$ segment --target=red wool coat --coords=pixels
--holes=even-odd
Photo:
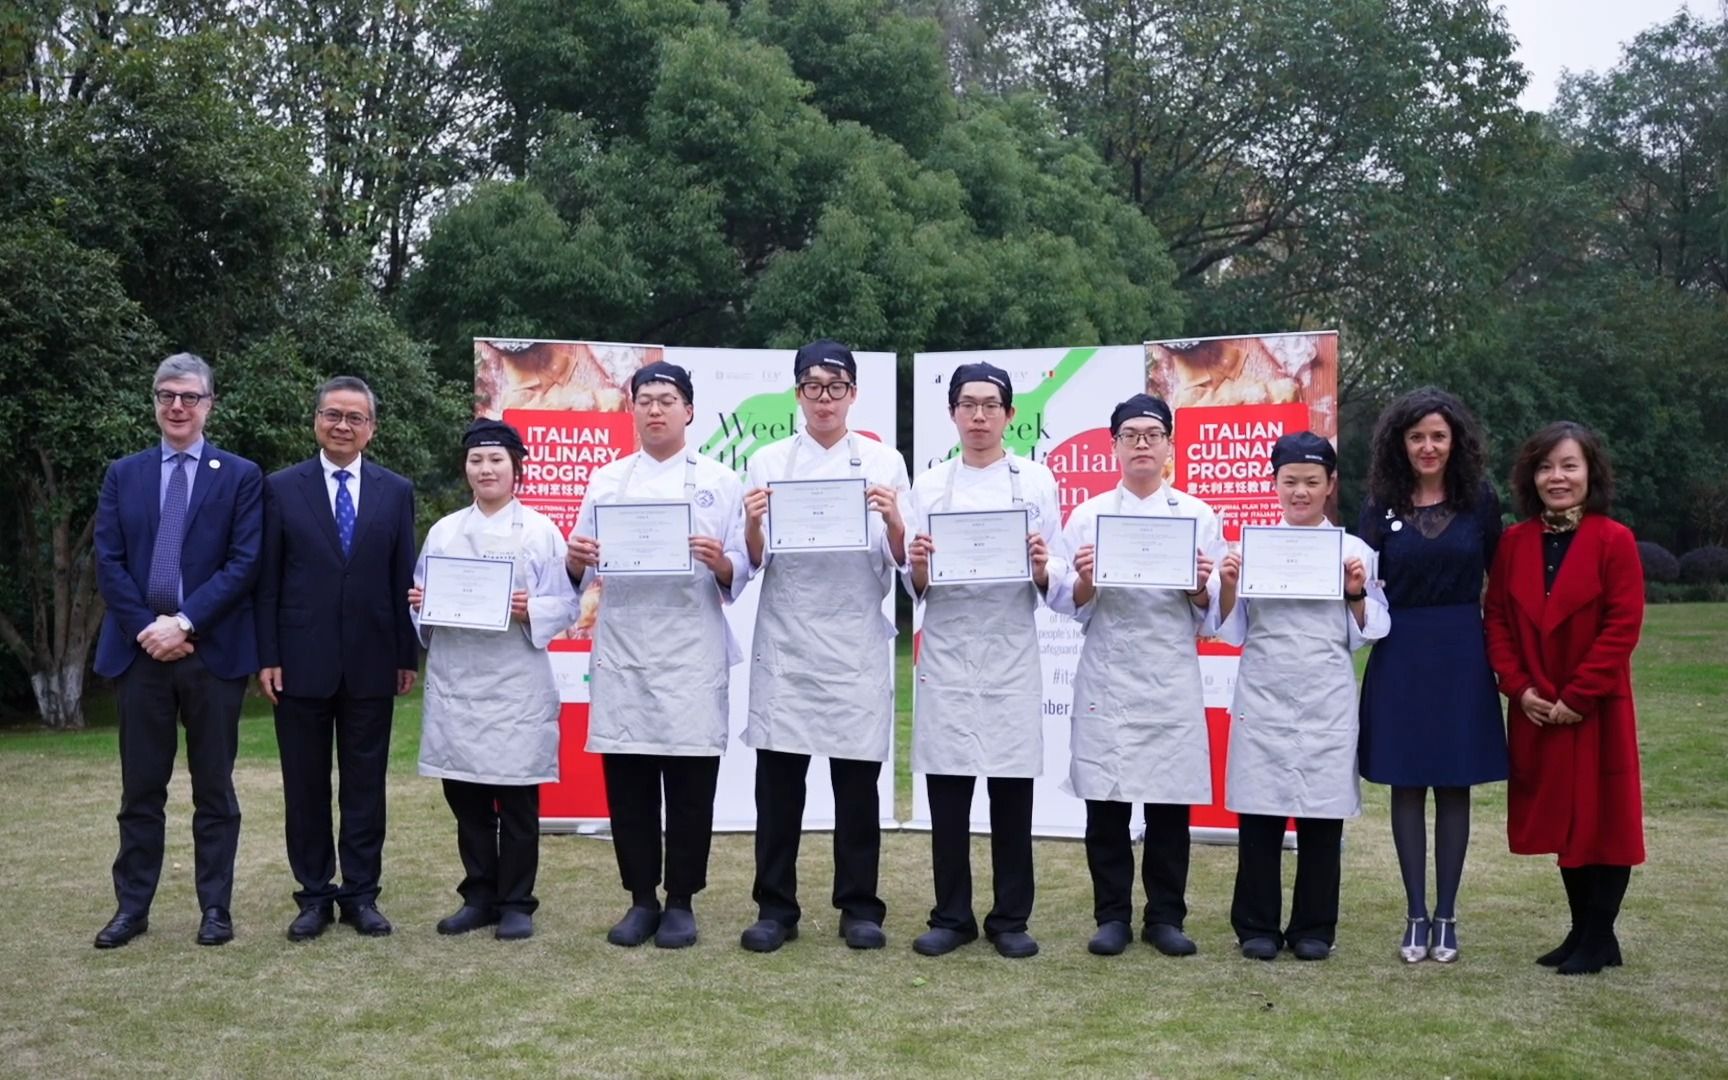
[[[1539,520],[1528,520],[1504,532],[1490,576],[1483,612],[1489,657],[1508,705],[1508,742],[1511,766],[1508,831],[1511,852],[1523,854],[1555,853],[1562,868],[1598,864],[1629,866],[1645,861],[1640,771],[1629,661],[1640,636],[1645,595],[1641,565],[1632,531],[1604,515],[1587,514],[1581,522],[1558,572],[1552,594],[1545,596],[1543,534]],[[1537,726],[1517,705],[1522,692],[1531,687],[1546,701],[1560,700],[1584,717],[1578,724]]]

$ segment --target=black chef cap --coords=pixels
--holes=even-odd
[[[991,382],[999,388],[1004,407],[1011,406],[1013,390],[1010,378],[1006,371],[994,365],[984,362],[958,365],[952,376],[948,388],[948,402],[951,410],[955,407],[962,385],[972,382]]]
[[[646,384],[657,382],[667,383],[675,387],[681,394],[686,404],[693,405],[693,387],[690,373],[683,367],[664,361],[656,361],[637,370],[631,377],[630,388],[633,397]]]
[[[1309,431],[1303,431],[1282,436],[1273,445],[1270,460],[1275,473],[1285,465],[1296,463],[1322,464],[1330,475],[1336,471],[1337,454],[1330,441]]]
[[[1110,422],[1110,432],[1113,437],[1117,435],[1123,423],[1129,419],[1140,417],[1154,418],[1161,421],[1167,434],[1173,432],[1173,414],[1167,403],[1161,399],[1145,394],[1136,394],[1116,406],[1111,415]]]
[[[794,359],[794,379],[801,379],[808,370],[815,366],[822,366],[844,371],[852,381],[856,382],[857,372],[856,362],[850,349],[842,343],[832,339],[820,339],[809,343],[797,350]]]
[[[525,446],[519,434],[513,427],[500,421],[483,417],[474,419],[465,432],[463,438],[464,450],[480,447],[496,446],[504,449],[515,457],[525,455]]]

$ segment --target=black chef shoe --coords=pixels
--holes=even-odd
[[[454,913],[438,922],[436,928],[438,933],[444,935],[458,935],[498,923],[500,915],[496,908],[472,906],[465,904]]]
[[[228,910],[215,906],[204,909],[203,917],[195,939],[199,945],[214,946],[222,945],[232,940],[235,935]]]
[[[362,904],[344,910],[339,918],[341,922],[354,928],[357,933],[363,936],[376,937],[389,936],[393,930],[392,923],[372,904]]]
[[[314,903],[303,907],[287,929],[287,939],[296,942],[307,941],[319,937],[334,919],[331,905]]]
[[[941,956],[975,940],[978,936],[975,930],[967,932],[945,928],[932,928],[916,938],[913,943],[914,950],[924,956]]]
[[[654,935],[660,921],[660,912],[657,908],[634,904],[608,932],[607,941],[612,944],[625,947],[635,947],[641,945]]]
[[[1279,947],[1276,941],[1267,937],[1254,937],[1241,942],[1240,947],[1241,954],[1246,958],[1267,961],[1275,960],[1279,951]]]
[[[879,923],[867,919],[841,915],[839,933],[849,948],[863,950],[883,948],[887,942],[886,934]]]
[[[1030,958],[1038,954],[1039,947],[1034,938],[1026,931],[1012,931],[998,934],[990,938],[999,955],[1012,959]]]
[[[1124,952],[1132,940],[1132,933],[1128,923],[1120,921],[1108,921],[1100,924],[1088,944],[1088,951],[1094,955],[1107,956],[1119,955]]]
[[[685,908],[669,908],[661,914],[658,927],[654,935],[655,946],[664,949],[677,949],[692,946],[698,942],[698,929],[692,910]]]
[[[98,949],[109,949],[121,947],[148,930],[148,919],[146,915],[135,915],[124,912],[117,912],[103,928],[95,935],[94,946]]]
[[[533,935],[533,924],[530,913],[514,910],[500,912],[495,937],[499,940],[525,940]]]
[[[1306,938],[1295,940],[1289,948],[1298,960],[1309,961],[1322,961],[1328,959],[1332,951],[1331,944],[1317,939]]]
[[[785,925],[775,920],[764,918],[742,932],[740,942],[743,948],[751,952],[765,953],[777,950],[787,941],[795,940],[798,935],[797,927]]]
[[[1175,957],[1194,955],[1197,951],[1197,946],[1180,928],[1171,924],[1155,923],[1144,926],[1141,935],[1143,941],[1152,945],[1162,954]]]

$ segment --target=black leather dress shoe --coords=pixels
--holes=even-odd
[[[695,945],[698,939],[698,929],[692,910],[685,908],[669,908],[662,912],[654,937],[656,947],[664,949],[678,949]]]
[[[990,940],[1000,956],[1011,959],[1029,958],[1038,954],[1039,947],[1036,941],[1027,931],[1014,931],[997,934]]]
[[[976,940],[977,931],[966,932],[945,928],[932,928],[916,938],[913,943],[914,950],[924,956],[939,956],[947,954],[964,945]]]
[[[392,933],[393,927],[389,920],[373,904],[363,904],[342,910],[341,922],[354,928],[357,933],[363,936],[376,937],[388,936]]]
[[[525,940],[533,935],[532,916],[525,912],[512,910],[501,912],[495,936],[498,940]]]
[[[204,910],[203,916],[196,938],[197,945],[218,946],[233,940],[234,932],[230,916],[226,909],[212,906]]]
[[[1241,942],[1240,947],[1241,954],[1246,958],[1265,961],[1275,960],[1279,951],[1278,943],[1274,939],[1267,937],[1254,937]]]
[[[1099,925],[1095,933],[1088,943],[1088,951],[1094,955],[1107,956],[1119,955],[1124,952],[1132,940],[1132,933],[1128,924],[1121,921],[1107,921]]]
[[[741,933],[740,942],[741,946],[748,951],[766,953],[778,950],[787,941],[796,940],[798,933],[796,925],[788,926],[772,919],[761,919]]]
[[[148,930],[148,918],[144,915],[134,915],[118,911],[103,928],[95,935],[94,946],[98,949],[109,949],[121,947]]]
[[[1155,923],[1146,925],[1141,932],[1142,940],[1152,945],[1162,954],[1175,957],[1194,955],[1197,951],[1197,945],[1179,928],[1170,924]]]
[[[287,930],[287,936],[290,941],[298,942],[310,940],[319,937],[333,920],[332,907],[327,904],[311,904],[302,908]]]
[[[660,915],[658,908],[634,904],[617,923],[608,931],[607,942],[624,947],[636,947],[642,945],[653,936],[659,925]]]
[[[1296,940],[1290,947],[1292,952],[1298,960],[1309,961],[1322,961],[1328,959],[1332,951],[1332,944],[1320,940],[1304,938]]]
[[[465,904],[454,913],[438,922],[436,928],[438,933],[444,935],[459,935],[487,926],[496,924],[499,920],[499,914],[496,908],[471,906]]]
[[[885,932],[879,923],[866,919],[842,915],[839,927],[839,936],[844,939],[848,947],[861,950],[878,949],[885,947],[887,940]]]

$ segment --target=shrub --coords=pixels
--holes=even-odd
[[[1728,602],[1728,583],[1691,584],[1646,582],[1646,604],[1653,604],[1705,602]]]
[[[1647,583],[1672,583],[1679,580],[1680,572],[1680,562],[1671,552],[1656,542],[1640,541],[1637,545],[1641,560],[1644,577]]]
[[[1728,582],[1728,548],[1713,545],[1698,548],[1688,552],[1679,559],[1680,581],[1690,584],[1704,584]]]

